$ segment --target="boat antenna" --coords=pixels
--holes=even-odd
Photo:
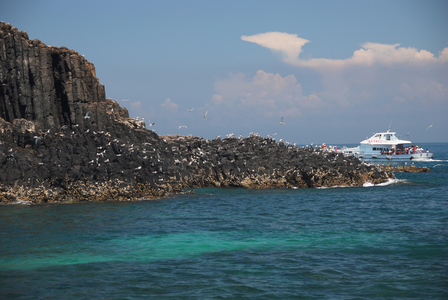
[[[388,133],[390,130],[392,121],[392,117],[388,128]]]

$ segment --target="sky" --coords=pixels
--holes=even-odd
[[[95,65],[97,76],[106,89],[106,97],[115,100],[128,109],[131,117],[145,119],[158,134],[191,134],[209,139],[230,134],[247,137],[251,132],[301,145],[326,143],[334,145],[355,144],[377,132],[390,130],[415,142],[448,142],[448,1],[362,1],[264,1],[193,1],[170,0],[164,1],[67,1],[59,0],[25,1],[21,0],[9,1],[1,0],[0,20],[27,32],[31,39],[39,39],[47,45],[74,49]]]

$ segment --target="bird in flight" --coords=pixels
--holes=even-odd
[[[152,124],[149,120],[148,123],[148,124],[150,127],[154,125],[156,123],[153,122]]]
[[[206,111],[203,116],[204,118],[205,119],[208,112],[209,111]]]
[[[191,112],[195,109],[193,108],[191,109],[185,109],[190,112]]]
[[[285,124],[283,121],[283,117],[281,117],[281,119],[280,126],[286,125]]]
[[[182,126],[179,126],[179,129],[183,128],[187,128],[188,127],[184,125],[180,125]]]
[[[433,123],[434,124],[433,122],[426,130],[427,130],[432,127],[433,127]]]

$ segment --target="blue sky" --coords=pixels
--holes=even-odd
[[[247,136],[252,132],[265,136],[277,133],[276,138],[300,144],[323,143],[339,145],[357,143],[375,132],[391,129],[402,135],[408,134],[413,142],[448,142],[448,1],[134,1],[3,1],[0,13],[0,19],[28,33],[30,39],[39,39],[46,44],[74,49],[95,65],[97,76],[106,89],[106,97],[116,99],[129,110],[131,117],[141,117],[156,124],[152,128],[159,134],[191,134],[207,138],[224,137],[230,133]],[[279,125],[282,116],[286,125]]]

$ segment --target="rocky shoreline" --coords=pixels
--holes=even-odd
[[[105,90],[96,77],[94,66],[75,51],[62,47],[49,47],[38,40],[30,40],[25,31],[19,31],[11,25],[0,22],[0,204],[23,201],[35,204],[56,202],[101,201],[111,201],[161,198],[173,193],[182,193],[185,189],[199,187],[237,187],[257,189],[278,188],[304,188],[342,186],[361,186],[367,182],[374,184],[385,182],[390,178],[395,178],[391,170],[367,164],[354,157],[346,157],[339,153],[325,151],[311,147],[303,148],[255,135],[244,138],[229,137],[210,140],[199,137],[175,135],[161,136],[146,128],[145,122],[130,118],[127,110],[114,101],[105,98]]]
[[[432,171],[427,167],[417,167],[413,165],[409,166],[406,165],[402,166],[396,166],[386,165],[382,165],[381,168],[387,171],[390,171],[395,173],[399,172],[408,173],[428,173]]]

